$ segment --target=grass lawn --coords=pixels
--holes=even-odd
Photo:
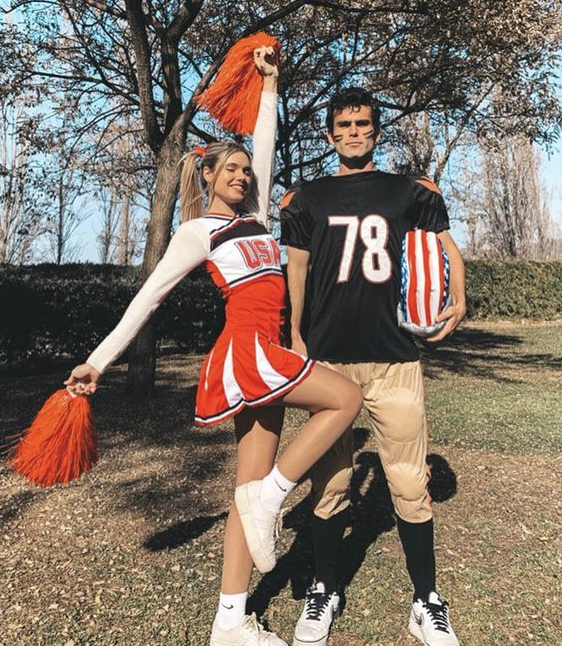
[[[0,464],[0,606],[2,613],[0,644],[8,646],[207,646],[220,584],[222,535],[233,484],[235,453],[230,425],[203,430],[192,426],[194,392],[200,358],[173,353],[158,361],[158,398],[137,403],[123,398],[125,367],[113,367],[93,403],[97,412],[101,459],[94,470],[78,482],[46,490],[30,487]],[[509,324],[465,325],[447,345],[424,355],[433,473],[432,492],[436,501],[436,546],[439,590],[449,599],[454,626],[463,646],[562,645],[562,477],[562,324],[523,326]],[[353,522],[346,535],[341,567],[347,605],[331,637],[331,646],[413,646],[418,643],[407,632],[410,591],[386,488],[364,414],[357,419]],[[278,566],[271,574],[254,578],[251,605],[276,632],[290,643],[312,566],[306,481],[292,494],[280,545]],[[3,379],[0,434],[9,435],[26,426],[40,404],[64,378],[61,373]],[[284,442],[302,425],[303,413],[287,412]]]
[[[496,324],[492,328],[472,325],[458,331],[450,345],[429,353],[425,357],[428,410],[432,439],[436,442],[451,445],[491,449],[495,451],[526,454],[530,453],[562,453],[562,325],[516,327]]]

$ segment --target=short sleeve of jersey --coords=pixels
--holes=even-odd
[[[310,214],[305,204],[302,193],[302,184],[297,184],[290,187],[283,198],[280,205],[281,227],[281,243],[293,247],[305,250],[309,250],[313,231],[313,222]]]
[[[427,178],[422,176],[408,176],[414,195],[414,204],[408,216],[414,227],[438,233],[449,228],[449,219],[447,209],[442,196],[436,184]]]

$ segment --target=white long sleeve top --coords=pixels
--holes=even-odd
[[[173,236],[163,257],[130,304],[116,327],[98,346],[88,358],[86,362],[102,373],[121,355],[142,327],[177,283],[196,267],[208,259],[218,232],[226,227],[236,219],[210,215],[181,223]],[[258,222],[267,228],[277,121],[277,94],[262,92],[258,116],[253,137],[253,170],[258,186],[258,211],[240,220]],[[271,271],[278,272],[278,253],[266,251],[259,260],[261,267],[270,261]],[[265,230],[257,236],[264,239],[269,249],[276,249],[275,244]],[[226,251],[231,254],[228,245],[223,245],[219,251],[224,256]]]

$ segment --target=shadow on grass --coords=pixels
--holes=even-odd
[[[134,509],[149,517],[164,514],[169,518],[177,519],[178,509],[190,509],[193,516],[217,513],[225,507],[223,501],[217,501],[213,509],[215,493],[213,486],[210,497],[204,500],[199,492],[215,482],[230,459],[234,448],[233,432],[228,425],[202,429],[193,425],[196,387],[191,379],[175,369],[160,373],[157,398],[147,400],[137,400],[124,397],[124,373],[108,374],[92,401],[98,433],[100,464],[93,470],[94,480],[84,480],[85,487],[103,487],[104,497],[109,508],[116,511]],[[10,437],[28,427],[41,405],[65,377],[66,373],[55,373],[46,378],[40,375],[10,380],[9,397],[4,394],[0,408],[0,446],[6,445]],[[9,493],[1,503],[6,510],[5,521],[17,518],[24,507],[29,507],[40,499],[38,490],[30,489],[23,498],[17,493]],[[153,465],[135,461],[132,454],[141,456],[146,448],[146,460],[153,460]],[[44,492],[48,497],[56,490],[49,490]]]
[[[394,512],[385,476],[378,454],[371,451],[361,451],[370,435],[367,428],[354,428],[354,436],[356,456],[355,461],[356,468],[351,482],[351,499],[350,530],[340,546],[339,577],[343,591],[350,584],[364,561],[368,550],[377,540],[380,535],[393,529],[395,522]],[[312,513],[309,495],[285,515],[284,526],[293,529],[296,534],[293,542],[287,552],[281,555],[274,570],[263,576],[247,602],[249,611],[255,611],[259,617],[266,611],[271,600],[290,583],[294,599],[303,599],[314,574],[314,558],[311,531],[311,519]],[[444,457],[431,453],[427,460],[431,468],[430,493],[434,502],[442,502],[452,497],[457,492],[457,478]]]
[[[224,496],[224,488],[218,486],[225,474],[225,465],[229,463],[236,448],[232,423],[210,428],[196,427],[193,423],[196,387],[178,388],[177,382],[161,379],[158,397],[153,400],[143,401],[126,400],[122,402],[116,427],[104,441],[108,451],[126,454],[130,447],[148,451],[155,464],[149,473],[136,474],[134,466],[130,466],[131,477],[107,485],[114,509],[136,509],[144,514],[177,520],[179,510],[190,510],[192,516],[203,519],[194,525],[177,522],[176,531],[167,534],[161,541],[170,540],[176,546],[181,545],[183,535],[188,540],[192,531],[204,531],[223,517],[219,512],[228,503]],[[115,403],[108,394],[108,403],[100,402],[100,410],[104,408],[104,419],[99,421],[100,433],[103,426],[109,427],[114,423],[109,407]]]
[[[31,491],[26,491],[22,492],[19,492],[12,496],[7,502],[3,504],[0,510],[0,526],[4,525],[10,521],[22,515],[27,508],[38,500],[43,498],[44,496],[43,492]]]
[[[512,379],[500,373],[507,368],[527,368],[535,370],[539,367],[554,370],[562,368],[562,357],[547,353],[532,354],[522,351],[526,339],[519,334],[497,333],[486,330],[467,328],[461,328],[439,346],[423,345],[421,349],[424,374],[430,379],[443,378],[443,373],[451,373],[464,376],[481,377],[507,383],[519,383],[525,379]]]
[[[199,537],[212,527],[215,523],[225,519],[228,515],[227,511],[211,516],[199,516],[190,520],[181,522],[175,525],[153,535],[144,542],[143,546],[150,551],[155,552],[179,547],[192,540]]]

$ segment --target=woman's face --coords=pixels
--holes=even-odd
[[[204,176],[207,183],[211,185],[215,198],[218,198],[228,205],[232,205],[237,204],[244,200],[248,192],[252,179],[252,172],[250,160],[244,152],[239,151],[233,153],[228,157],[224,166],[215,178],[215,172],[208,169],[204,169]]]

